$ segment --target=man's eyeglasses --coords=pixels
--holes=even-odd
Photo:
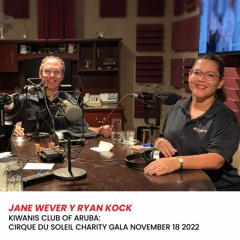
[[[196,78],[201,78],[204,74],[204,77],[207,79],[205,80],[212,81],[216,80],[220,78],[220,75],[217,73],[209,71],[205,72],[203,72],[199,70],[190,69],[190,74],[192,74],[192,76]]]
[[[45,69],[43,70],[45,74],[50,76],[53,72],[54,77],[55,76],[58,76],[62,74],[62,70],[57,70]]]

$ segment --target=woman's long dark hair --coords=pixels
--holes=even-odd
[[[223,59],[219,56],[215,54],[211,53],[206,53],[208,54],[201,55],[194,61],[193,66],[194,66],[197,61],[203,59],[214,61],[217,64],[218,68],[218,72],[220,76],[220,78],[221,80],[224,76],[224,72],[225,64]],[[219,88],[221,89],[217,89],[216,94],[217,97],[220,101],[225,102],[227,99],[226,93],[224,91],[223,87]]]

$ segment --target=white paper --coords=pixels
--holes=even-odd
[[[3,158],[12,156],[11,152],[4,152],[0,153],[0,158]]]
[[[100,141],[99,145],[98,147],[94,147],[90,148],[92,150],[98,152],[108,152],[112,149],[114,145],[113,144],[108,142]]]
[[[49,170],[53,168],[54,164],[55,163],[27,163],[24,167],[23,169],[42,169],[40,170],[44,169],[48,169]]]

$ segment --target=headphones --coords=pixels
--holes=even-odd
[[[142,169],[148,165],[151,162],[157,159],[158,158],[160,158],[160,151],[154,148],[149,148],[143,151],[140,150],[139,152],[126,156],[125,161],[126,165],[131,168],[138,169]]]

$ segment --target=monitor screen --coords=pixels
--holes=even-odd
[[[203,54],[209,52],[220,54],[240,54],[240,0],[201,0],[200,19],[199,44],[199,54]]]
[[[32,79],[36,79],[36,81],[37,82],[33,81],[34,83],[38,83],[37,80],[39,77],[39,69],[42,59],[43,58],[38,58],[34,59],[24,60],[24,71],[25,81],[26,85],[30,84],[26,80],[30,78]],[[61,86],[67,87],[71,87],[72,86],[71,65],[71,60],[69,59],[63,59],[63,60],[65,64],[65,71],[64,78],[61,84]]]

